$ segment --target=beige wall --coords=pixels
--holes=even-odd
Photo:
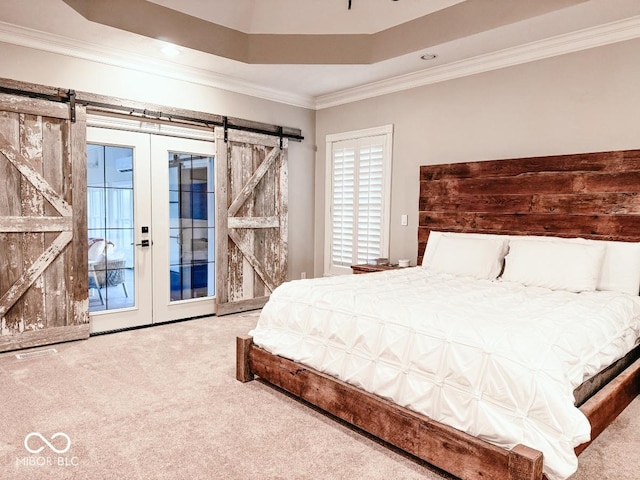
[[[0,77],[81,91],[235,117],[301,129],[305,140],[301,142],[290,141],[289,154],[289,196],[294,199],[289,206],[290,223],[289,244],[289,278],[299,278],[303,270],[311,277],[313,269],[313,229],[315,116],[313,111],[177,80],[36,50],[0,43]]]
[[[325,135],[388,124],[394,124],[394,139],[391,216],[391,258],[415,258],[417,254],[418,165],[502,158],[632,148],[640,148],[640,65],[636,60],[640,52],[640,39],[401,92],[316,112],[204,86],[73,58],[0,43],[0,77],[108,95],[301,128],[306,140],[290,143],[290,278],[299,278],[302,271],[322,275],[324,248],[324,201]],[[400,215],[409,214],[409,226],[400,226]]]
[[[316,135],[318,146],[316,169],[315,247],[315,274],[321,276],[323,269],[324,241],[324,202],[325,136],[329,134],[389,124],[394,124],[390,254],[392,260],[417,257],[417,240],[418,174],[420,165],[569,153],[640,148],[640,40],[635,40],[432,85],[319,111],[316,116]],[[409,214],[409,226],[400,226],[400,215]]]

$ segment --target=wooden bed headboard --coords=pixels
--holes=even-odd
[[[549,235],[607,240],[640,241],[640,150],[605,152],[420,166],[419,224],[418,229],[418,261],[420,265],[430,230],[531,235]]]

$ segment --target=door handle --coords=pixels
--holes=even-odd
[[[154,243],[147,239],[143,239],[142,241],[141,239],[141,243],[137,243],[135,244],[136,246],[147,247],[151,246]]]

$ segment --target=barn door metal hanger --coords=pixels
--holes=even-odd
[[[350,10],[352,6],[352,0],[348,0],[348,9]],[[399,1],[397,0],[391,0],[394,1]]]

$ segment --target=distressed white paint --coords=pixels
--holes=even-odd
[[[70,232],[61,232],[58,236],[34,263],[27,269],[21,275],[0,299],[0,315],[4,316],[7,312],[35,281],[63,250],[72,239],[74,235]]]
[[[5,137],[0,132],[0,153],[12,164],[17,168],[20,172],[51,204],[62,216],[68,217],[72,216],[72,210],[70,205],[62,198],[58,194],[41,175],[32,168],[29,161],[15,149]]]

